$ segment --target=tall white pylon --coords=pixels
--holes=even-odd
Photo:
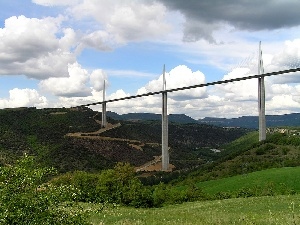
[[[102,116],[101,127],[104,128],[105,128],[107,124],[105,123],[107,123],[106,116],[106,109],[105,94],[105,86],[106,84],[104,79],[103,92],[103,96],[102,111]]]
[[[169,169],[169,161],[168,142],[168,124],[167,105],[167,92],[163,92],[162,95],[162,171],[168,171]],[[163,91],[166,91],[166,85],[165,70],[165,66],[164,64],[163,71]]]
[[[265,89],[264,78],[263,76],[259,78],[258,79],[258,102],[259,120],[259,141],[262,141],[266,139],[266,127],[265,108]],[[263,63],[261,45],[261,41],[259,44],[259,50],[258,69],[258,73],[259,75],[264,73]]]

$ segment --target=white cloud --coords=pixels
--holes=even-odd
[[[271,62],[266,67],[267,71],[275,71],[291,69],[296,68],[300,68],[300,39],[293,39],[295,40],[291,40],[285,41],[284,48],[282,51],[278,53],[273,55]],[[273,80],[274,83],[284,84],[285,83],[298,83],[300,82],[299,73],[300,75],[299,71],[298,73],[293,73],[276,76]]]
[[[199,71],[194,72],[185,65],[180,65],[171,70],[170,72],[165,74],[166,78],[166,84],[167,90],[176,88],[189,86],[197,84],[205,84],[205,77],[203,73]],[[195,89],[187,90],[176,92],[169,94],[171,98],[184,100],[190,98],[201,98],[205,97],[205,92],[206,88],[197,88]],[[163,74],[158,79],[150,81],[145,87],[138,90],[138,93],[159,91],[163,90]]]
[[[69,10],[73,16],[79,20],[92,18],[100,24],[101,30],[106,32],[115,43],[121,44],[130,41],[150,40],[156,37],[160,37],[164,33],[170,28],[165,21],[166,9],[163,5],[154,1],[140,1],[130,0],[126,1],[118,0],[111,1],[101,0],[96,1],[90,0],[86,0],[73,7],[69,8]],[[102,32],[99,33],[103,36]]]
[[[91,89],[86,86],[89,80],[89,75],[87,70],[81,68],[81,66],[77,63],[73,63],[75,64],[69,64],[68,69],[69,77],[64,77],[58,78],[52,77],[45,80],[41,81],[39,85],[42,90],[50,92],[55,95],[57,96],[61,96],[70,97],[79,96],[83,97],[88,96],[91,94]]]
[[[107,75],[103,70],[99,69],[97,69],[92,72],[90,76],[90,84],[91,84],[93,89],[97,91],[102,91],[104,87],[104,80],[106,83],[105,82],[106,87],[108,86],[107,79]]]
[[[87,47],[90,48],[96,49],[102,51],[110,51],[116,47],[116,42],[114,41],[114,37],[105,31],[101,30],[97,30],[86,34],[82,36],[80,46],[79,44],[79,49],[81,50]]]
[[[297,39],[290,41],[291,40],[285,41],[285,47],[283,51],[273,57],[272,64],[273,66],[277,66],[281,68],[289,69],[292,68],[296,68],[300,67],[300,39]]]
[[[46,97],[40,95],[36,90],[32,89],[21,89],[15,88],[9,91],[9,99],[0,99],[0,108],[5,108],[24,107],[29,107],[34,106],[40,108],[46,107],[48,106],[48,102],[46,98]]]
[[[64,34],[60,39],[55,36],[60,32],[60,25],[64,17],[53,18],[49,17],[41,19],[31,18],[27,18],[24,16],[14,17],[16,16],[5,19],[5,27],[0,30],[0,35],[1,39],[0,44],[0,74],[8,75],[23,74],[30,78],[43,79],[50,77],[58,77],[67,76],[67,64],[75,62],[75,55],[67,49],[74,44],[74,32],[70,29],[65,29]]]
[[[296,101],[293,96],[294,95],[288,94],[290,95],[277,95],[272,98],[271,101],[270,101],[266,103],[266,107],[275,114],[282,114],[288,112],[294,111],[299,109],[300,108],[299,95]]]
[[[225,98],[228,99],[238,101],[247,101],[251,100],[253,101],[257,100],[258,87],[258,83],[257,79],[252,79],[248,80],[236,82],[235,82],[219,85],[216,86],[218,90],[222,93]],[[249,68],[237,68],[232,71],[226,75],[224,77],[222,80],[228,80],[236,78],[245,77],[249,75],[251,75],[250,70]]]

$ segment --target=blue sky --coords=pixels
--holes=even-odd
[[[300,2],[292,0],[249,1],[239,0],[218,1],[176,0],[64,0],[0,0],[0,108],[7,108],[33,106],[40,108],[49,107],[69,107],[88,103],[102,101],[103,80],[109,84],[106,90],[107,99],[117,98],[162,89],[161,77],[163,65],[166,65],[167,88],[173,88],[256,74],[257,68],[258,43],[262,41],[264,68],[267,72],[299,67],[300,63],[300,20],[298,13]],[[257,80],[243,82],[170,94],[168,99],[169,113],[183,113],[195,118],[201,118],[206,116],[227,117],[234,117],[246,115],[257,115]],[[266,107],[267,114],[278,114],[298,112],[300,105],[300,96],[299,73],[266,79],[267,98]],[[143,112],[161,113],[161,96],[154,96],[123,102],[109,104],[107,109],[118,113]],[[100,110],[102,106],[95,106],[93,110]]]

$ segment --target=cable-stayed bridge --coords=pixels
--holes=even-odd
[[[265,108],[265,87],[264,78],[266,77],[293,73],[300,72],[300,68],[297,62],[298,67],[279,71],[266,73],[264,72],[261,48],[259,46],[258,72],[256,75],[252,75],[248,76],[225,80],[211,82],[209,83],[199,84],[177,88],[170,89],[166,89],[165,68],[164,65],[163,72],[163,90],[154,92],[150,92],[142,94],[134,95],[125,97],[106,100],[105,97],[105,83],[104,81],[103,97],[103,101],[86,104],[77,107],[85,107],[97,105],[102,105],[102,122],[101,126],[106,128],[106,107],[107,103],[127,100],[144,97],[156,95],[162,95],[162,160],[162,171],[169,171],[168,132],[168,125],[167,102],[167,95],[168,93],[186,90],[224,84],[252,79],[258,79],[258,106],[259,128],[259,141],[262,141],[266,139],[266,131]]]

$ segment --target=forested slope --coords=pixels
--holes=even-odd
[[[10,109],[0,110],[0,164],[8,164],[25,153],[36,156],[39,161],[46,166],[54,166],[61,172],[76,170],[96,171],[106,168],[110,168],[117,162],[128,162],[135,166],[141,165],[161,154],[161,125],[159,121],[145,121],[131,122],[125,121],[121,122],[121,126],[107,131],[92,139],[83,135],[100,129],[101,113],[96,112],[88,108],[37,109],[33,108],[21,108],[17,109]],[[225,129],[209,125],[185,124],[169,123],[169,143],[171,155],[171,163],[175,164],[177,169],[190,168],[204,164],[208,161],[218,159],[218,155],[212,152],[209,148],[216,148],[237,138],[248,132],[248,130],[242,129]],[[65,136],[69,133],[77,133],[82,136],[80,138]],[[100,138],[104,136],[116,138],[119,140],[109,140]],[[119,122],[108,118],[109,122],[115,124]],[[138,147],[131,141],[125,139],[138,141]]]

